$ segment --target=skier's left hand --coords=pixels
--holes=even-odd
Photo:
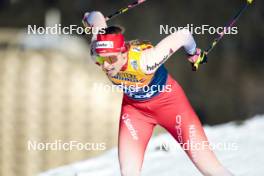
[[[106,28],[107,26],[106,21],[104,16],[101,12],[97,11],[92,11],[94,12],[86,12],[83,17],[82,22],[85,27],[94,28],[92,27],[99,28]]]
[[[197,71],[199,67],[200,63],[201,64],[207,63],[207,56],[205,52],[198,48],[197,48],[194,55],[189,56],[188,60],[190,61],[188,62],[191,62],[192,69],[193,71]]]

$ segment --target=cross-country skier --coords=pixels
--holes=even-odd
[[[84,15],[83,21],[88,26],[105,30],[105,34],[92,35],[91,54],[94,61],[99,64],[110,80],[116,85],[122,85],[124,93],[120,118],[118,146],[118,151],[120,167],[122,176],[140,176],[145,150],[153,131],[153,128],[157,125],[164,127],[177,141],[184,149],[187,155],[202,174],[208,176],[231,176],[232,174],[225,168],[220,163],[213,152],[208,146],[208,141],[200,121],[189,102],[182,88],[167,72],[163,64],[174,53],[183,46],[189,56],[188,61],[197,65],[204,61],[204,57],[201,57],[201,50],[197,46],[190,32],[184,29],[174,33],[166,37],[155,46],[147,42],[134,41],[126,42],[125,43],[121,28],[116,26],[107,27],[106,21],[102,13],[95,11]]]

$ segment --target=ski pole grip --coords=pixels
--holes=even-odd
[[[254,0],[247,0],[248,5],[249,4],[252,4]]]

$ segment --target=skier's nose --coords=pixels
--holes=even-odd
[[[109,62],[104,62],[103,64],[103,68],[107,70],[109,70],[111,65],[112,64],[107,63]]]

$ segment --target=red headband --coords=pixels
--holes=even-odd
[[[126,49],[124,38],[125,37],[121,34],[98,34],[95,48],[96,48],[96,53],[98,54],[102,53],[119,52],[124,52]]]

